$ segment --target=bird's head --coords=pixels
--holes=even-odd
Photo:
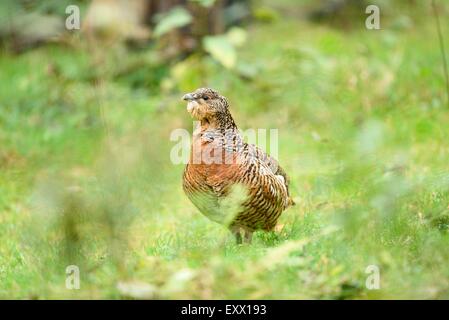
[[[202,124],[207,124],[217,127],[223,127],[227,128],[235,126],[229,111],[229,106],[226,98],[220,95],[216,90],[209,88],[200,88],[191,93],[188,93],[183,96],[183,100],[187,101],[187,110],[192,116],[194,118],[202,122]]]

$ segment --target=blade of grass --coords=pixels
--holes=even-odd
[[[439,40],[442,57],[443,61],[443,65],[445,77],[446,84],[447,98],[447,103],[449,108],[449,82],[448,69],[446,57],[444,44],[439,16],[435,1],[436,0],[432,0],[432,4],[433,12],[435,17]]]

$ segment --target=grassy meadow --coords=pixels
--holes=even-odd
[[[341,24],[308,22],[303,13],[312,1],[257,1],[257,19],[245,26],[247,40],[238,50],[237,68],[227,69],[206,53],[168,61],[161,59],[158,43],[134,50],[116,43],[93,47],[75,32],[66,43],[47,44],[17,55],[6,49],[0,52],[0,298],[39,299],[304,299],[449,299],[449,106],[446,95],[441,53],[430,1],[416,3],[377,1],[381,8],[381,30],[368,30],[363,26],[367,15],[363,12]],[[279,161],[291,178],[291,193],[297,204],[283,213],[276,233],[256,232],[252,245],[236,245],[233,236],[224,228],[201,215],[182,192],[181,181],[184,165],[170,162],[170,151],[177,142],[169,140],[172,131],[181,127],[192,131],[192,121],[180,96],[202,86],[214,87],[229,99],[233,116],[241,129],[258,128],[279,129]],[[66,266],[75,265],[80,268],[80,290],[66,289]],[[380,289],[370,291],[365,285],[370,264],[380,268]],[[440,18],[446,44],[449,48],[449,6],[439,0]]]

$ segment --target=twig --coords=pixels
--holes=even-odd
[[[435,16],[437,29],[439,38],[440,46],[443,62],[444,71],[446,83],[447,99],[448,99],[447,103],[449,108],[449,81],[448,68],[445,51],[444,43],[441,28],[438,12],[435,2],[435,0],[432,0],[432,2],[433,12]]]

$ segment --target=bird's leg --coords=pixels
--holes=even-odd
[[[245,230],[244,237],[244,243],[251,244],[252,240],[252,238],[253,232],[248,230]]]
[[[236,240],[236,244],[240,245],[243,244],[251,244],[253,231],[249,230],[246,228],[242,227],[232,226],[231,229],[231,231],[234,235]]]
[[[234,232],[234,233],[236,240],[236,244],[238,245],[242,244],[243,240],[242,242],[242,235],[240,231],[236,231],[238,232]]]
[[[236,240],[236,244],[240,245],[243,242],[242,231],[240,227],[232,226],[231,229],[231,231],[234,235]]]

